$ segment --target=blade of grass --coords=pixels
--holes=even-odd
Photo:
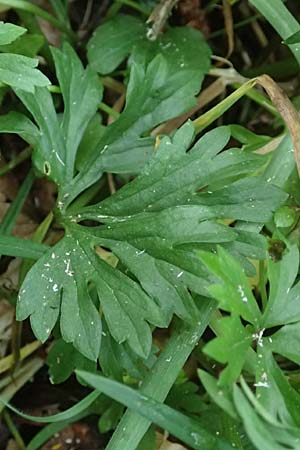
[[[161,402],[164,401],[168,393],[175,381],[179,373],[193,349],[208,325],[215,308],[215,304],[212,300],[202,299],[199,315],[201,321],[190,327],[183,323],[178,324],[149,374],[144,380],[140,389],[141,393]],[[151,424],[151,421],[144,417],[133,411],[127,410],[123,416],[111,439],[105,450],[135,450],[139,443]]]
[[[250,4],[251,4],[266,18],[281,37],[284,41],[288,38],[293,34],[300,30],[300,25],[284,4],[282,0],[249,0]],[[289,47],[300,66],[300,44],[290,44]]]
[[[33,171],[30,171],[22,184],[22,185],[18,192],[16,197],[9,208],[4,217],[0,225],[0,234],[5,235],[9,235],[14,227],[16,220],[24,204],[32,186],[34,179]]]
[[[3,415],[3,417],[7,425],[7,426],[15,440],[19,449],[22,450],[26,450],[26,446],[22,437],[18,429],[11,418],[11,417],[7,410],[4,410]]]
[[[57,433],[64,429],[69,425],[89,415],[90,413],[89,409],[80,414],[75,416],[71,419],[60,422],[50,424],[45,426],[42,430],[37,433],[34,437],[27,445],[27,450],[37,450],[41,448],[47,441]]]
[[[55,415],[51,415],[46,417],[34,416],[26,414],[20,411],[8,403],[8,400],[6,396],[1,394],[0,401],[13,412],[27,420],[28,420],[40,423],[56,423],[69,420],[78,415],[84,411],[100,396],[101,392],[95,390],[89,394],[80,401],[68,409]]]
[[[24,258],[39,259],[49,247],[43,244],[38,244],[28,240],[11,236],[4,236],[0,235],[0,253],[7,256],[22,257]]]
[[[120,402],[142,415],[147,419],[166,430],[192,448],[196,450],[215,450],[217,449],[228,450],[233,448],[230,444],[215,436],[210,433],[195,420],[145,395],[127,386],[99,375],[83,371],[76,371],[77,375],[94,388],[100,390],[104,393],[118,402]]]

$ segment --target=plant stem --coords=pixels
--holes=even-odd
[[[267,19],[284,41],[293,34],[300,30],[300,25],[284,4],[282,0],[249,0],[250,4],[251,4]],[[300,66],[300,44],[290,44],[289,47]]]
[[[242,85],[235,91],[214,107],[193,121],[194,126],[197,133],[199,133],[206,128],[212,123],[233,105],[253,87],[256,85],[257,81],[255,78],[246,82]]]
[[[203,299],[200,308],[200,313],[201,321],[189,326],[185,323],[181,323],[176,327],[169,340],[149,374],[143,382],[140,390],[144,394],[158,401],[164,401],[169,391],[176,380],[179,372],[182,368],[193,349],[208,325],[215,308],[215,302],[207,299]],[[105,450],[135,450],[144,435],[151,424],[148,420],[131,410],[127,410],[122,418],[109,443]]]
[[[21,435],[20,434],[11,417],[8,411],[6,410],[3,411],[3,416],[10,431],[12,436],[13,436],[19,449],[20,450],[26,450],[26,446]]]
[[[246,96],[265,109],[269,112],[274,116],[276,117],[280,117],[280,114],[270,100],[262,93],[255,89],[249,89],[246,93],[245,91],[245,96]],[[237,83],[232,83],[232,87],[236,89],[240,87],[241,85]]]
[[[37,340],[25,345],[20,351],[20,360],[24,360],[26,358],[38,349],[42,344],[41,342]],[[1,359],[0,364],[0,374],[8,370],[12,367],[14,361],[13,359],[13,355],[11,354]],[[1,385],[0,388],[1,390]]]
[[[3,235],[9,235],[12,231],[18,216],[24,204],[31,189],[32,185],[34,181],[34,176],[32,171],[30,171],[22,184],[22,185],[18,192],[16,197],[11,204],[4,217],[0,225],[0,233]]]
[[[248,24],[253,22],[259,18],[262,17],[258,14],[253,16],[252,16],[245,19],[235,24],[234,25],[233,27],[235,30],[243,27]],[[223,35],[226,31],[226,30],[227,29],[223,28],[211,33],[210,34],[208,38],[209,40]]]
[[[29,12],[35,15],[40,17],[67,34],[73,40],[77,39],[76,35],[62,22],[52,15],[43,9],[30,2],[23,0],[1,0],[1,5],[7,5],[12,8],[18,9]]]
[[[6,174],[8,172],[13,169],[24,161],[30,157],[32,150],[31,146],[27,147],[15,157],[15,158],[10,161],[4,166],[0,168],[0,176],[2,176]]]
[[[100,109],[106,113],[110,116],[111,116],[115,119],[117,119],[120,115],[120,113],[119,113],[112,108],[106,104],[102,102],[101,102],[99,106],[99,110]]]
[[[106,87],[120,94],[122,94],[126,92],[126,89],[124,85],[119,81],[118,81],[111,77],[105,76],[106,77],[101,77],[100,80],[104,87]]]

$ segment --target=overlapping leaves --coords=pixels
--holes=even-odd
[[[152,59],[147,58],[137,62],[135,57],[132,64],[127,92],[126,105],[119,119],[105,129],[101,136],[97,132],[93,142],[88,143],[95,151],[87,151],[88,157],[80,165],[75,165],[78,148],[86,129],[95,116],[101,97],[102,88],[96,74],[90,66],[84,69],[74,50],[66,43],[62,50],[52,49],[58,79],[63,97],[64,109],[62,120],[57,116],[50,92],[45,88],[37,88],[34,95],[17,89],[16,93],[33,116],[40,132],[34,144],[34,162],[39,171],[54,180],[59,185],[59,201],[58,206],[62,209],[88,187],[98,180],[104,171],[117,172],[139,172],[149,158],[154,146],[154,138],[147,135],[152,128],[166,120],[182,113],[195,103],[195,94],[199,91],[204,74],[209,70],[210,49],[201,38],[195,51],[202,50],[201,68],[194,66],[195,57],[180,70],[174,80],[169,79],[174,71],[169,59],[159,53]],[[17,119],[7,131],[18,133],[20,127]],[[194,43],[194,37],[190,34],[186,39],[186,45]],[[179,52],[174,59],[178,64],[183,52]],[[34,137],[29,138],[31,144]],[[172,35],[169,39],[172,44]]]
[[[26,56],[8,53],[0,53],[0,82],[29,92],[34,92],[36,86],[46,86],[51,83],[43,73],[36,69],[38,64],[38,60]],[[0,46],[10,44],[25,33],[27,29],[8,23],[0,22]]]
[[[299,282],[295,283],[299,265],[299,252],[296,246],[291,246],[280,261],[275,261],[268,257],[268,277],[270,284],[269,298],[265,308],[262,312],[253,294],[247,278],[240,265],[223,249],[219,247],[218,254],[201,253],[201,258],[212,272],[223,283],[210,286],[209,291],[213,297],[217,299],[222,310],[229,312],[230,316],[223,318],[220,323],[221,331],[219,336],[206,345],[205,350],[210,356],[227,365],[220,378],[220,384],[228,384],[236,380],[241,372],[246,358],[247,350],[255,340],[258,348],[266,346],[274,352],[278,353],[295,362],[300,362],[296,349],[299,341],[298,333],[300,317],[299,298]],[[264,338],[265,329],[281,326],[278,330]],[[237,349],[232,359],[232,352],[225,353],[223,348],[229,348],[227,343],[231,341],[231,348]],[[245,329],[238,318],[248,321],[248,325]]]
[[[96,359],[99,353],[101,337],[100,317],[96,315],[99,301],[111,334],[117,342],[127,341],[132,349],[141,356],[148,356],[151,346],[151,325],[166,327],[174,314],[186,320],[197,320],[197,309],[187,289],[204,294],[208,281],[208,276],[193,249],[202,245],[211,246],[221,242],[233,242],[237,236],[235,230],[215,220],[235,217],[241,220],[252,220],[249,211],[256,210],[255,221],[271,218],[272,212],[285,198],[285,193],[260,179],[251,177],[235,181],[224,190],[223,195],[220,189],[214,192],[198,192],[215,179],[231,180],[254,170],[264,163],[264,158],[241,152],[237,149],[218,154],[229,140],[228,128],[221,128],[208,133],[187,152],[194,137],[193,124],[188,123],[177,132],[173,139],[165,138],[140,176],[100,204],[80,209],[68,217],[62,218],[66,231],[66,236],[40,259],[30,271],[21,289],[17,310],[18,318],[23,320],[30,315],[33,329],[38,339],[46,340],[58,319],[63,339],[67,342],[72,342],[77,349],[90,359]],[[126,270],[112,267],[100,258],[94,250],[100,245],[109,248],[121,261]],[[97,227],[86,227],[73,222],[92,219],[102,224]],[[30,293],[30,287],[39,281],[40,288],[36,294]],[[98,295],[98,299],[92,298],[93,289]],[[255,184],[261,189],[251,189]],[[235,195],[238,188],[240,196]]]

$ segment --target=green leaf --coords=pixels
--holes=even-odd
[[[186,30],[176,32],[176,42],[184,42],[184,52],[188,47],[191,58],[187,58],[186,62],[182,63],[183,53],[179,51],[175,59],[180,70],[176,71],[168,58],[159,53],[150,60],[143,57],[143,61],[137,62],[135,53],[132,62],[126,100],[126,107],[118,119],[109,126],[98,145],[98,149],[90,160],[86,161],[85,165],[69,187],[73,198],[97,180],[102,171],[122,173],[139,172],[153,151],[154,143],[154,137],[142,137],[157,125],[188,110],[195,104],[195,94],[199,91],[204,74],[209,70],[210,51],[199,32]],[[184,64],[181,68],[180,64]]]
[[[103,434],[108,432],[114,429],[117,425],[122,416],[124,409],[123,405],[119,405],[121,404],[113,401],[110,406],[104,411],[100,418],[98,422],[99,431]]]
[[[24,28],[10,23],[6,23],[0,22],[0,46],[4,45],[9,44],[14,41],[19,37],[23,35],[27,30]]]
[[[100,102],[102,94],[102,89],[95,74],[90,68],[84,69],[80,60],[69,44],[65,43],[63,50],[51,49],[55,62],[56,70],[63,96],[64,104],[64,111],[62,120],[58,119],[49,90],[44,88],[37,89],[34,94],[27,93],[17,90],[17,94],[33,116],[40,129],[40,138],[34,149],[33,160],[40,172],[46,174],[59,185],[68,186],[69,181],[73,178],[76,154],[81,140],[87,125],[94,115]],[[65,192],[61,203],[57,206],[62,207],[68,196]]]
[[[91,371],[95,370],[96,366],[90,360],[86,358],[74,348],[72,344],[68,344],[61,339],[57,339],[54,343],[50,350],[46,361],[49,366],[49,371],[50,379],[52,383],[62,383],[71,376],[75,369],[78,369]]]
[[[208,343],[204,348],[204,352],[216,360],[224,364],[228,363],[227,366],[223,371],[219,379],[219,386],[230,385],[236,381],[239,376],[244,365],[247,353],[252,341],[252,336],[250,332],[244,328],[237,314],[222,318],[219,322],[220,335]]]
[[[297,215],[295,210],[288,206],[283,206],[277,210],[274,216],[275,226],[279,228],[290,227],[294,225],[297,219]]]
[[[213,449],[224,450],[228,450],[232,448],[230,444],[212,435],[199,425],[197,421],[186,416],[174,410],[169,407],[154,400],[126,386],[98,375],[94,375],[90,373],[77,370],[76,374],[88,384],[108,395],[112,398],[122,403],[141,414],[168,431],[188,445],[197,450],[201,450],[204,448],[207,450]]]
[[[127,57],[135,43],[140,39],[146,36],[146,27],[139,19],[130,15],[118,14],[108,21],[98,27],[93,34],[87,45],[88,55],[88,59],[93,69],[102,74],[107,74],[116,69],[123,60]]]
[[[40,34],[28,34],[19,38],[15,41],[9,44],[5,45],[0,44],[0,52],[17,54],[26,56],[32,58],[36,56],[43,46],[45,42],[45,38]]]
[[[237,410],[243,422],[243,424],[248,436],[257,449],[262,450],[281,450],[284,448],[289,448],[293,450],[299,450],[298,437],[298,433],[296,428],[293,432],[282,427],[278,426],[278,421],[275,425],[269,423],[256,413],[256,411],[239,388],[234,385],[234,399]]]
[[[215,284],[209,287],[209,291],[219,302],[220,308],[226,311],[239,315],[257,328],[260,323],[261,314],[255,298],[252,293],[248,280],[241,267],[234,258],[219,246],[217,254],[206,253],[202,252],[200,254],[201,259],[207,266],[222,282],[222,284]]]
[[[46,86],[50,84],[50,80],[38,70],[36,68],[38,64],[38,60],[26,57],[27,56],[3,53],[0,56],[0,82],[8,85],[14,88],[18,88],[28,92],[34,92],[36,86]]]
[[[195,251],[198,246],[234,241],[237,235],[233,228],[217,222],[218,217],[226,217],[224,201],[229,205],[239,201],[232,187],[223,198],[219,189],[216,194],[217,207],[198,204],[202,194],[197,194],[215,177],[220,179],[221,174],[238,176],[260,165],[264,159],[238,151],[226,151],[218,154],[229,139],[227,127],[212,131],[199,140],[187,154],[195,130],[189,122],[177,132],[172,140],[165,138],[141,175],[121,189],[116,194],[97,205],[76,209],[69,216],[63,215],[62,221],[66,229],[66,236],[33,267],[26,278],[17,308],[19,318],[24,319],[30,315],[34,332],[41,341],[46,340],[59,317],[62,337],[88,358],[95,359],[99,353],[100,337],[97,327],[88,327],[89,322],[97,322],[91,317],[93,308],[87,289],[96,289],[103,312],[111,335],[118,343],[127,342],[133,351],[144,358],[150,354],[152,337],[149,324],[167,328],[174,314],[190,322],[197,321],[199,317],[197,308],[189,290],[202,295],[206,295],[209,278]],[[286,196],[279,189],[264,182],[257,181],[260,188],[249,200],[263,217],[269,217],[274,204],[280,204]],[[100,258],[94,250],[100,245],[111,250],[124,266],[114,268]],[[239,184],[241,192],[245,191],[238,208],[233,208],[230,213],[251,220],[246,199],[250,186]],[[88,227],[71,223],[88,219],[100,222],[100,226]],[[38,295],[29,295],[29,286],[42,278]],[[74,311],[89,315],[89,319],[78,316],[78,321],[74,321]],[[245,232],[239,236],[241,243],[248,238]],[[68,263],[75,277],[68,276]],[[50,259],[53,251],[56,260]],[[268,198],[273,195],[272,205]],[[259,192],[265,188],[265,195]],[[82,295],[89,299],[84,301]]]
[[[300,309],[298,299],[300,286],[299,281],[294,287],[293,284],[298,273],[299,261],[299,251],[296,245],[293,245],[288,251],[281,260],[276,262],[269,258],[268,261],[268,276],[270,284],[270,290],[269,297],[263,317],[263,327],[268,327],[295,322],[300,320]]]
[[[288,359],[295,362],[296,364],[300,365],[300,355],[298,350],[299,346],[300,336],[299,332],[300,330],[300,321],[292,324],[286,325],[279,329],[277,332],[273,333],[271,337],[266,339],[269,348],[274,352],[282,355]]]
[[[276,362],[270,350],[273,350],[271,340],[272,342],[274,334],[271,338],[264,338],[259,347],[258,361],[256,373],[256,382],[255,384],[257,397],[260,403],[268,413],[272,415],[274,419],[279,420],[287,427],[299,425],[300,421],[300,395],[290,384],[287,378]]]
[[[87,283],[92,278],[93,270],[91,263],[87,258],[81,242],[70,235],[66,235],[58,244],[47,252],[32,268],[27,275],[20,292],[17,308],[17,320],[23,320],[30,315],[32,329],[37,337],[43,342],[48,338],[59,316],[60,318],[60,326],[63,339],[68,343],[72,343],[83,355],[92,360],[96,360],[99,354],[101,338],[101,322],[99,313],[90,296]],[[32,291],[32,286],[39,285],[39,290]]]
[[[211,375],[203,370],[198,369],[197,373],[204,387],[211,398],[219,407],[234,419],[238,419],[237,413],[233,403],[231,387],[224,386],[220,387],[216,379]]]
[[[74,164],[77,151],[87,125],[90,121],[96,112],[101,100],[103,90],[94,71],[89,66],[84,70],[80,60],[70,45],[65,43],[61,51],[53,47],[51,50],[55,63],[56,73],[63,96],[64,106],[64,112],[61,126],[66,148],[66,173],[65,184],[69,179],[73,178],[74,172]]]
[[[99,354],[101,337],[101,322],[99,314],[92,301],[88,291],[87,283],[92,280],[95,284],[99,294],[100,302],[113,337],[119,342],[127,340],[135,352],[143,356],[148,356],[151,346],[151,332],[146,320],[158,326],[166,326],[166,322],[158,307],[142,290],[135,282],[121,272],[114,269],[94,254],[90,246],[97,244],[97,239],[73,228],[71,232],[38,261],[29,272],[22,286],[18,303],[17,312],[18,320],[23,320],[30,315],[32,328],[36,336],[43,342],[48,338],[59,316],[62,336],[66,342],[71,342],[83,355],[92,360],[96,360]],[[40,291],[32,294],[30,287],[39,280]]]
[[[24,140],[30,144],[35,145],[39,138],[39,131],[35,125],[31,121],[28,117],[22,114],[15,112],[9,112],[8,114],[0,116],[0,133],[14,133],[20,135]]]
[[[49,247],[43,244],[38,244],[31,241],[15,237],[10,236],[0,235],[0,254],[10,256],[20,257],[25,258],[38,259],[43,256],[43,254],[47,251]]]
[[[157,40],[153,41],[146,39],[138,41],[133,49],[131,59],[137,63],[144,65],[149,63],[157,54],[161,54],[166,60],[170,74],[170,83],[178,83],[180,79],[185,79],[190,88],[192,94],[192,88],[197,92],[205,74],[209,69],[211,51],[206,42],[201,32],[191,27],[172,27],[160,35]]]
[[[19,416],[25,418],[23,419],[29,420],[34,422],[45,423],[59,423],[59,422],[71,420],[73,417],[78,415],[88,408],[102,393],[98,391],[93,391],[73,406],[66,410],[57,414],[48,416],[49,417],[41,416],[33,416],[22,412],[15,408],[7,402],[2,398],[0,396],[0,403],[2,403],[11,410]]]

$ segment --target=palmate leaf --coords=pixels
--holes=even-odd
[[[217,218],[231,218],[234,212],[240,220],[251,220],[248,210],[246,191],[250,195],[248,181],[252,187],[253,177],[246,178],[243,182],[238,180],[241,200],[234,194],[235,190],[227,188],[228,216],[224,204],[219,206],[220,190],[216,191],[216,205],[201,205],[201,196],[206,194],[199,193],[213,178],[240,176],[259,167],[265,161],[262,157],[231,150],[218,154],[229,139],[228,128],[217,129],[207,134],[187,153],[194,136],[193,124],[188,123],[175,134],[173,141],[167,138],[163,141],[142,174],[111,197],[97,205],[79,209],[70,215],[62,215],[60,219],[66,228],[66,236],[42,257],[29,272],[21,289],[17,309],[18,320],[23,320],[30,315],[33,330],[38,338],[45,342],[59,317],[62,337],[90,359],[96,359],[99,353],[101,334],[100,316],[91,298],[91,290],[97,291],[101,308],[112,337],[119,343],[127,341],[133,351],[144,357],[148,357],[151,347],[151,329],[149,325],[167,327],[174,314],[188,321],[198,321],[197,308],[187,288],[199,294],[206,294],[209,277],[194,249],[202,245],[215,245],[222,242],[232,242],[236,237],[235,229],[217,222]],[[257,214],[253,215],[255,221],[272,216],[272,210],[287,197],[282,191],[257,178],[262,190],[254,191],[248,201],[257,208]],[[100,245],[109,248],[119,259],[125,268],[114,268],[98,256],[95,250]],[[99,221],[100,225],[93,228],[75,224],[87,218]],[[38,292],[32,294],[29,287],[38,282],[40,287]]]

